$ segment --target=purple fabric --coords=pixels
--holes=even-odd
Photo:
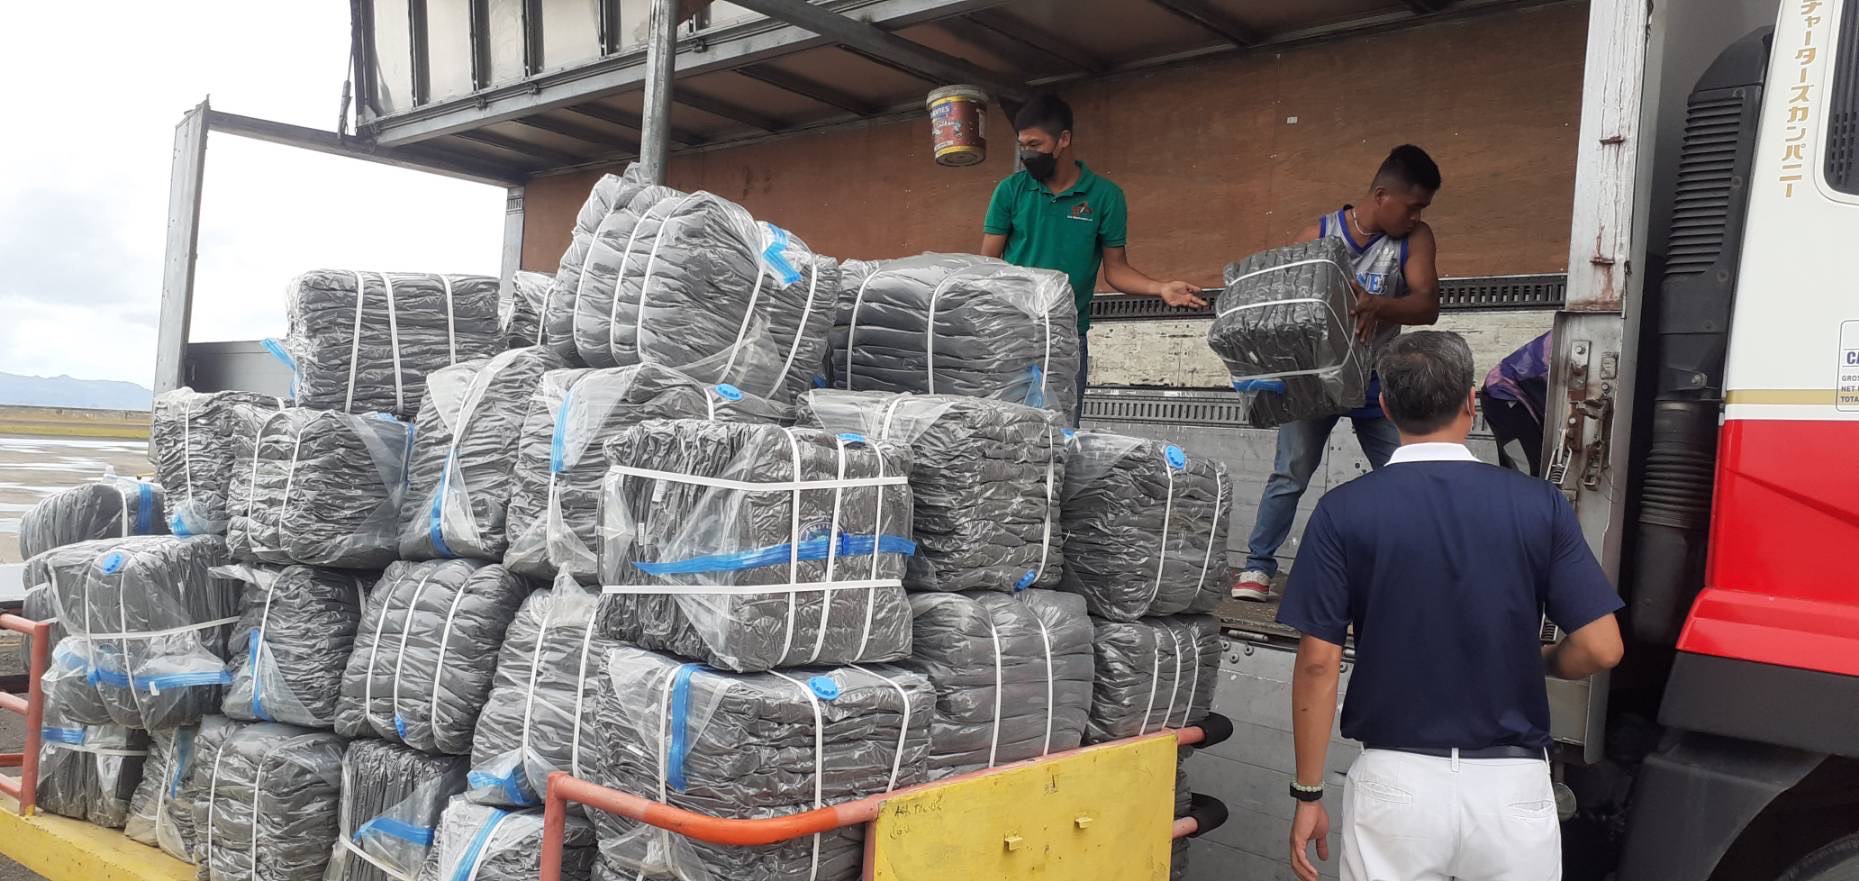
[[[1552,334],[1545,332],[1500,361],[1487,375],[1484,381],[1484,391],[1492,397],[1522,403],[1535,415],[1530,396],[1524,393],[1521,384],[1526,381],[1546,379],[1549,373],[1549,352]]]

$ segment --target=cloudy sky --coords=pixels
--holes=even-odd
[[[0,3],[0,71],[8,83],[6,136],[0,139],[0,371],[151,383],[173,131],[183,112],[210,94],[214,108],[329,130],[335,127],[347,62],[348,3],[213,0],[107,1],[92,3]],[[208,144],[193,323],[194,340],[250,339],[284,334],[283,290],[297,271],[322,267],[497,274],[504,191],[500,189],[216,134]]]

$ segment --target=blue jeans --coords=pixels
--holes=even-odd
[[[1070,424],[1074,428],[1080,427],[1087,386],[1089,358],[1087,337],[1085,333],[1080,333],[1078,343],[1079,364],[1076,379],[1076,397],[1075,406],[1071,414]]]
[[[1380,469],[1400,445],[1398,430],[1382,415],[1367,416],[1359,410],[1346,416],[1335,416],[1290,423],[1279,427],[1273,472],[1264,489],[1249,542],[1249,554],[1245,568],[1274,573],[1279,569],[1275,553],[1288,536],[1294,521],[1299,501],[1321,461],[1322,454],[1333,428],[1341,418],[1348,418],[1352,421],[1359,445],[1373,468]]]

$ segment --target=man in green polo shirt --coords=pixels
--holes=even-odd
[[[1204,308],[1198,288],[1181,281],[1159,282],[1131,266],[1126,253],[1127,206],[1122,189],[1073,158],[1073,114],[1067,103],[1052,95],[1042,95],[1025,104],[1014,118],[1022,169],[1000,182],[992,196],[985,219],[982,254],[1022,266],[1058,270],[1070,276],[1076,305],[1079,336],[1079,367],[1073,423],[1081,416],[1088,371],[1087,333],[1090,323],[1089,311],[1101,263],[1105,284],[1121,293],[1161,297],[1172,306]]]

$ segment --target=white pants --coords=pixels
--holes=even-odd
[[[1349,770],[1343,800],[1341,881],[1556,881],[1562,876],[1559,823],[1547,761],[1536,759],[1458,760],[1382,750],[1365,750]]]

